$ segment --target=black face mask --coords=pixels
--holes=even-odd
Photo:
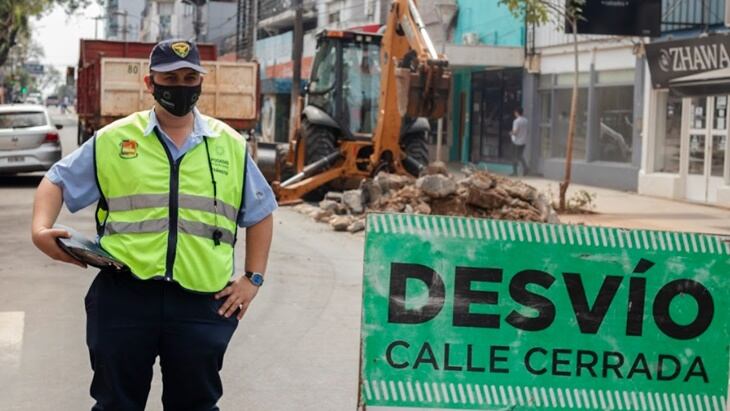
[[[191,112],[197,101],[201,93],[201,85],[195,86],[166,86],[157,84],[153,80],[153,95],[155,100],[165,109],[173,115],[181,117],[186,115]]]

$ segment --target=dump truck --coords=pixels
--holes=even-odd
[[[275,174],[272,184],[280,204],[319,199],[333,184],[339,185],[373,176],[381,171],[417,175],[428,161],[427,138],[430,128],[428,119],[436,119],[446,115],[451,81],[448,59],[437,52],[421,18],[415,0],[393,0],[385,26],[379,34],[351,31],[329,30],[319,34],[310,80],[306,92],[306,101],[300,103],[298,122],[287,146],[277,147],[274,155],[269,148],[259,147],[259,166],[264,171],[273,170]]]
[[[131,113],[151,108],[155,100],[147,90],[142,78],[149,73],[149,54],[156,43],[111,41],[81,39],[80,44],[80,55],[78,67],[77,94],[78,129],[78,143],[81,144],[92,136],[100,128]],[[205,74],[201,97],[196,105],[202,113],[220,119],[243,134],[247,134],[256,127],[259,113],[259,75],[258,64],[254,62],[228,62],[218,61],[216,45],[198,44],[202,65],[209,72]]]

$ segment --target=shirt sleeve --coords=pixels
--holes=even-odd
[[[250,156],[247,155],[244,192],[244,203],[238,215],[238,225],[241,227],[249,227],[254,225],[261,221],[272,213],[278,206],[275,199],[274,193],[255,163]]]
[[[94,164],[93,142],[94,138],[88,140],[80,147],[67,156],[55,163],[46,174],[46,177],[53,183],[61,188],[63,193],[63,200],[68,210],[73,213],[86,207],[98,201],[100,197],[95,175]]]

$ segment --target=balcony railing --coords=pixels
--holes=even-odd
[[[724,21],[725,5],[725,0],[662,0],[662,33],[685,30],[705,30],[713,26],[721,25]]]

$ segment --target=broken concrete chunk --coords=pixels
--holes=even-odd
[[[327,210],[321,209],[317,211],[317,213],[312,217],[316,220],[314,221],[323,222],[327,222],[333,215],[333,210]]]
[[[339,204],[337,201],[324,199],[326,200],[324,200],[320,201],[319,206],[320,209],[333,212],[337,209]]]
[[[368,206],[378,201],[382,196],[382,189],[380,185],[376,183],[373,179],[368,178],[362,181],[360,185],[360,189],[362,192],[362,200],[364,205]]]
[[[329,221],[330,226],[336,231],[345,231],[353,221],[353,218],[350,216],[332,216]]]
[[[420,189],[431,198],[443,198],[455,193],[457,189],[457,186],[454,180],[441,174],[437,174],[433,175],[427,175],[420,178],[416,181],[416,187]]]
[[[364,212],[362,194],[362,190],[348,190],[343,193],[342,198],[342,203],[354,214],[360,214]]]
[[[501,207],[507,200],[507,197],[501,195],[495,190],[490,190],[484,191],[473,188],[468,191],[466,203],[471,205],[489,210]]]
[[[334,191],[333,191],[326,193],[324,199],[334,201],[339,203],[342,202],[342,193]]]
[[[361,219],[358,219],[350,224],[347,228],[347,232],[354,233],[365,230],[365,220]]]
[[[529,202],[533,202],[537,198],[538,192],[535,188],[524,183],[519,181],[512,181],[508,184],[503,184],[504,189],[510,196],[517,197],[521,199]]]
[[[416,214],[420,214],[427,215],[431,214],[431,208],[428,204],[424,202],[420,202],[414,207],[413,207]]]
[[[449,173],[448,169],[445,163],[440,161],[436,161],[431,163],[423,170],[422,175],[434,175],[438,174],[443,175],[448,177]]]
[[[463,185],[470,189],[487,190],[491,189],[495,185],[496,181],[483,172],[479,172],[471,175],[462,181],[462,185]]]
[[[400,175],[381,172],[374,179],[375,183],[379,185],[383,194],[387,194],[391,191],[395,191],[400,189],[410,184],[413,182],[413,178],[409,176]]]

